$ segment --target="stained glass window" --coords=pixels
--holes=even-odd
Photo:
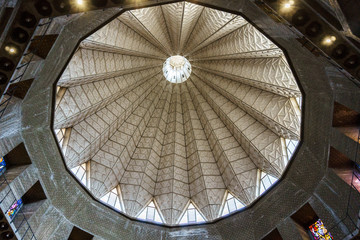
[[[229,192],[228,191],[226,199],[222,212],[221,216],[224,216],[228,214],[244,207],[245,207],[244,204],[243,204],[237,199]]]
[[[259,188],[259,195],[260,195],[268,189],[273,184],[278,180],[276,177],[272,176],[269,174],[263,171],[261,171],[260,181]]]
[[[0,157],[0,174],[2,174],[6,169],[6,163],[4,158],[2,157]]]
[[[153,201],[151,201],[148,206],[143,209],[143,211],[139,214],[138,218],[143,220],[155,222],[160,223],[165,223],[160,215],[158,210],[155,205]]]
[[[115,188],[114,189],[102,197],[100,200],[108,204],[121,211],[123,211],[124,207],[123,209],[122,202],[120,200],[120,193],[119,189]]]
[[[87,171],[87,165],[88,164],[84,163],[80,165],[71,169],[71,170],[74,174],[80,181],[83,185],[87,186],[87,175],[86,177]]]
[[[185,224],[200,223],[205,222],[205,219],[199,211],[193,204],[194,203],[190,203],[187,209],[184,213],[184,214],[181,219],[179,223],[180,224]]]
[[[9,209],[8,209],[6,213],[11,219],[14,218],[14,217],[18,211],[19,211],[23,204],[22,199],[17,200]]]
[[[321,219],[315,222],[315,223],[310,226],[309,227],[311,233],[314,239],[315,240],[333,240],[333,237],[332,237],[330,232],[328,232],[323,223]]]

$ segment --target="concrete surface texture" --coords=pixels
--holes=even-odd
[[[292,161],[279,181],[269,192],[252,203],[244,210],[219,221],[203,225],[184,227],[167,227],[144,223],[133,220],[100,203],[94,197],[100,197],[82,187],[70,173],[65,165],[75,166],[81,162],[74,161],[69,165],[58,144],[53,129],[57,123],[54,117],[55,106],[56,84],[63,73],[72,55],[80,42],[105,24],[119,16],[121,9],[110,9],[85,13],[68,23],[64,27],[36,77],[27,95],[19,107],[21,115],[21,123],[15,123],[12,135],[13,142],[22,140],[33,164],[24,171],[11,183],[18,196],[22,196],[38,179],[46,194],[47,198],[31,217],[29,221],[38,239],[67,239],[74,225],[93,235],[95,239],[261,239],[277,227],[283,239],[301,239],[291,217],[304,204],[309,203],[331,232],[335,239],[343,239],[356,229],[349,219],[342,220],[346,215],[347,204],[350,188],[328,166],[329,150],[331,145],[352,159],[356,154],[357,143],[332,127],[332,119],[334,100],[360,112],[359,89],[323,57],[316,57],[296,40],[297,36],[286,26],[271,19],[251,1],[243,0],[238,1],[202,0],[199,3],[241,14],[252,24],[261,30],[267,37],[281,48],[289,60],[289,65],[295,74],[297,83],[303,94],[301,143]],[[178,107],[181,93],[184,99],[181,103],[183,108],[193,105],[198,115],[204,116],[203,122],[209,122],[203,109],[197,106],[204,102],[212,103],[206,109],[216,109],[220,98],[225,92],[214,82],[210,87],[220,92],[219,97],[214,98],[209,86],[200,78],[212,79],[215,74],[204,71],[210,67],[199,61],[196,78],[191,80],[187,92],[180,87],[174,87],[177,96],[172,99]],[[161,85],[152,85],[153,79],[144,83],[153,87],[144,90],[150,93],[142,97],[152,96],[152,100],[161,101],[161,96],[157,96],[153,89],[161,89]],[[200,94],[209,95],[209,100],[198,101]],[[199,58],[212,55],[212,51],[208,48]],[[355,202],[355,209],[351,214],[356,215],[359,211],[359,201]],[[223,118],[221,122],[225,122],[227,114],[219,114]],[[165,42],[161,44],[165,50],[169,48]],[[352,193],[353,198],[358,198],[357,193]],[[227,99],[235,98],[230,94]],[[10,114],[6,120],[11,121]],[[150,108],[146,111],[156,111]],[[106,189],[111,191],[111,185]]]
[[[287,147],[287,143],[299,142],[301,111],[296,99],[301,100],[301,93],[284,55],[280,49],[241,16],[190,3],[181,2],[136,10],[127,11],[85,39],[71,59],[57,85],[66,92],[57,95],[58,101],[55,111],[54,128],[69,132],[64,138],[59,134],[66,164],[70,169],[83,164],[87,179],[86,186],[98,199],[117,188],[124,207],[119,210],[134,218],[153,200],[158,206],[165,225],[177,225],[190,201],[197,206],[208,222],[221,216],[225,196],[229,191],[244,204],[251,204],[259,195],[261,172],[280,178],[294,150]],[[162,67],[167,58],[176,53],[187,56],[192,63],[193,71],[188,81],[180,84],[172,84],[165,80]]]

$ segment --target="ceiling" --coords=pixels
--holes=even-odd
[[[86,184],[91,193],[99,199],[116,187],[120,189],[125,214],[135,218],[151,200],[155,201],[166,225],[177,225],[190,200],[195,204],[209,222],[218,218],[224,202],[225,193],[229,191],[244,204],[248,205],[258,197],[259,171],[263,171],[279,178],[285,169],[289,159],[286,144],[289,140],[300,141],[301,113],[298,102],[301,97],[300,90],[283,53],[278,47],[242,17],[217,10],[185,2],[127,11],[81,42],[79,47],[58,82],[57,103],[54,120],[54,129],[69,129],[62,144],[64,159],[70,169],[85,163],[88,171]],[[192,73],[186,82],[176,84],[166,81],[162,72],[162,65],[168,57],[179,54],[186,57],[192,65]]]

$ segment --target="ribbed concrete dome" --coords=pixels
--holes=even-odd
[[[260,195],[261,176],[269,174],[277,179],[281,176],[294,149],[294,144],[300,139],[300,115],[299,100],[301,93],[282,51],[273,43],[240,16],[185,2],[171,4],[135,10],[127,11],[82,42],[58,82],[54,128],[58,136],[68,168],[72,169],[93,195],[116,207],[128,216],[137,217],[150,202],[158,211],[165,225],[177,225],[189,205],[196,207],[208,222],[221,216],[228,191],[244,205],[248,205]],[[175,84],[166,80],[163,73],[163,64],[170,56],[181,55],[190,61],[192,67],[190,77],[184,82]],[[113,194],[118,200],[109,200]]]

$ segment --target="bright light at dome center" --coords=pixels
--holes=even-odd
[[[186,81],[189,77],[191,73],[191,65],[189,61],[184,57],[179,55],[169,57],[164,63],[163,66],[163,73],[165,77],[169,82],[176,83],[181,83]]]

